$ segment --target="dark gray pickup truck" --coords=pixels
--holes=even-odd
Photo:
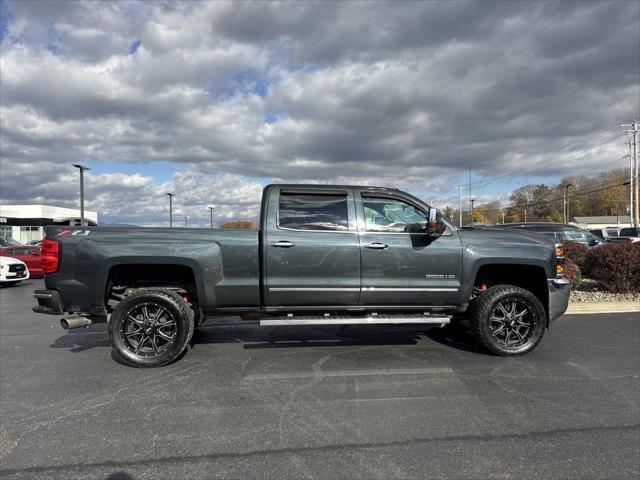
[[[569,283],[562,275],[563,249],[548,237],[532,233],[485,229],[459,230],[440,215],[438,210],[397,189],[350,186],[268,185],[263,194],[259,231],[192,229],[97,227],[71,230],[67,227],[49,227],[41,249],[46,289],[35,291],[36,312],[66,316],[61,321],[63,328],[74,328],[107,321],[113,350],[125,361],[133,366],[160,366],[175,360],[185,351],[195,328],[208,317],[233,314],[262,325],[429,324],[443,326],[467,317],[478,343],[497,355],[522,354],[536,347],[550,323],[566,311],[570,290]]]

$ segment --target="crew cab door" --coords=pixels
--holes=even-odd
[[[457,232],[449,228],[443,235],[437,238],[431,238],[426,235],[427,207],[402,196],[390,195],[374,192],[362,192],[357,200],[358,222],[361,251],[361,275],[362,291],[360,301],[361,305],[402,306],[444,306],[458,304],[461,292],[462,246]]]
[[[334,306],[357,305],[360,289],[360,251],[356,223],[355,204],[352,191],[348,189],[338,189],[334,191],[323,189],[277,188],[270,191],[267,200],[267,216],[263,224],[263,295],[265,307],[303,306]]]

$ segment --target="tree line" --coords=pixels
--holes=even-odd
[[[622,168],[618,168],[592,176],[566,176],[555,184],[529,184],[514,190],[509,196],[509,202],[494,201],[474,206],[473,223],[510,223],[528,221],[563,222],[564,195],[568,190],[569,206],[568,222],[577,216],[597,216],[602,215],[621,216],[629,214],[629,198],[628,171]],[[459,220],[459,210],[447,205],[444,211],[445,215],[457,224]],[[469,209],[463,209],[463,225],[471,222]]]

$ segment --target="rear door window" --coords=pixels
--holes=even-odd
[[[348,231],[347,195],[329,194],[303,194],[280,192],[278,227],[300,230],[343,231]]]

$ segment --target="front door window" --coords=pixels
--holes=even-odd
[[[363,199],[363,206],[366,232],[417,233],[424,232],[426,227],[427,215],[423,212],[412,205],[396,199],[376,198]]]

